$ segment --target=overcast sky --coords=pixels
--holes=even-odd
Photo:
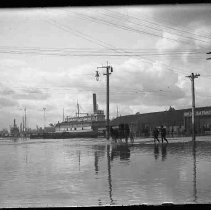
[[[27,124],[34,129],[36,125],[43,126],[43,108],[46,107],[46,123],[55,123],[62,120],[63,108],[67,116],[75,115],[77,100],[79,103],[81,112],[92,113],[92,94],[96,92],[98,106],[106,112],[106,79],[104,75],[105,69],[99,69],[100,79],[96,82],[95,75],[97,68],[108,64],[112,66],[114,71],[110,77],[110,110],[111,118],[117,115],[117,105],[121,115],[168,110],[170,105],[177,109],[191,108],[191,83],[189,78],[185,77],[192,72],[202,74],[199,78],[195,80],[196,98],[196,106],[211,106],[211,60],[205,60],[209,57],[206,53],[211,51],[211,8],[209,4],[203,5],[197,5],[146,6],[59,8],[27,9],[0,9],[0,16],[0,116],[0,129],[9,127],[15,117],[18,125],[21,121],[25,106],[27,111]]]

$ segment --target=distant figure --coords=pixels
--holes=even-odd
[[[160,142],[158,138],[159,132],[159,130],[155,127],[153,130],[154,143],[155,142],[157,141]]]
[[[115,141],[114,131],[111,125],[110,130],[110,135],[113,141],[114,139]]]
[[[166,130],[163,126],[162,124],[161,127],[161,136],[162,144],[164,139],[168,144],[168,142],[166,138]]]
[[[145,136],[148,137],[149,137],[149,128],[147,126],[145,129]]]
[[[134,143],[134,136],[132,131],[130,131],[130,139],[131,143]]]
[[[119,124],[119,138],[121,142],[122,140],[123,139],[125,135],[124,134],[124,124]]]
[[[125,131],[124,133],[125,135],[124,134],[125,138],[126,144],[128,141],[128,137],[130,136],[130,132],[129,125],[128,124],[124,124],[124,131]]]
[[[116,143],[117,142],[118,136],[118,131],[114,129],[113,128],[111,125],[110,130],[110,134],[112,138],[112,141],[113,139]]]

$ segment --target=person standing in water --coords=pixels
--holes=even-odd
[[[163,144],[163,140],[165,140],[168,144],[168,140],[166,138],[166,130],[163,126],[162,124],[161,127],[161,139]]]
[[[155,142],[157,141],[160,142],[158,138],[159,132],[159,130],[155,127],[153,130],[154,143]]]

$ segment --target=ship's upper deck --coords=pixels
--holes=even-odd
[[[90,123],[94,121],[105,121],[105,117],[104,112],[103,110],[97,110],[97,112],[93,114],[87,114],[84,116],[78,116],[72,117],[68,116],[66,117],[64,122],[62,123],[66,123],[65,122],[67,123],[70,122],[74,123],[83,122],[90,122]]]

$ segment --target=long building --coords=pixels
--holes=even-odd
[[[192,114],[190,109],[186,109],[176,110],[171,107],[168,111],[157,112],[147,113],[141,114],[129,115],[118,117],[111,121],[111,126],[118,125],[123,123],[127,123],[135,134],[137,136],[150,136],[154,127],[160,127],[162,124],[167,130],[167,134],[186,135],[190,135],[192,131],[191,118]],[[195,109],[195,126],[196,134],[201,135],[211,134],[211,106],[207,107],[199,107]]]

